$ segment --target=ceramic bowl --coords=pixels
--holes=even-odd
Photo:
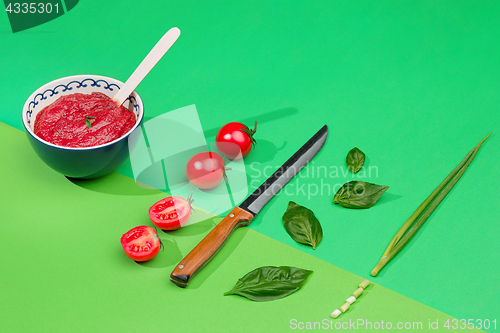
[[[58,79],[44,85],[33,92],[24,105],[22,113],[23,124],[30,143],[37,154],[46,164],[56,171],[68,177],[85,179],[101,177],[115,170],[128,153],[127,137],[135,130],[140,130],[140,125],[143,119],[144,107],[140,96],[135,92],[123,103],[124,107],[134,112],[136,116],[136,123],[132,129],[121,137],[108,143],[97,146],[82,148],[77,148],[58,146],[41,139],[34,134],[33,127],[37,114],[46,106],[56,101],[59,97],[70,94],[77,93],[89,94],[93,92],[101,92],[112,98],[123,85],[123,83],[113,78],[95,75],[76,75]]]

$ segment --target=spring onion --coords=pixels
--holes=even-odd
[[[385,251],[382,257],[371,273],[372,276],[376,276],[379,272],[408,242],[415,234],[445,197],[451,190],[463,174],[474,158],[483,142],[489,137],[491,133],[487,136],[473,148],[459,164],[443,181],[418,208],[403,225],[394,237]]]

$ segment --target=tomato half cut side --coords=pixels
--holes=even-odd
[[[163,199],[157,202],[149,208],[149,216],[154,225],[163,230],[175,230],[180,228],[185,225],[189,218],[191,213],[191,204],[193,201],[190,196],[187,200],[178,196],[172,196]]]
[[[155,257],[158,253],[161,245],[161,242],[156,232],[152,227],[146,226],[138,226],[123,234],[121,238],[121,244],[126,255],[131,259],[140,262],[148,261]]]

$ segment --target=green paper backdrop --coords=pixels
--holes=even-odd
[[[59,18],[22,32],[12,33],[7,14],[0,14],[0,85],[3,95],[0,130],[3,179],[0,189],[3,259],[0,264],[0,330],[13,332],[66,331],[132,331],[146,325],[129,319],[151,310],[147,329],[202,331],[284,331],[292,329],[290,319],[305,323],[328,319],[332,310],[339,307],[364,277],[375,284],[339,321],[362,319],[424,323],[422,331],[429,330],[429,322],[458,319],[490,321],[489,333],[498,330],[500,261],[498,215],[499,159],[500,52],[499,3],[495,1],[456,2],[402,1],[245,1],[234,3],[219,1],[153,2],[101,2],[86,0]],[[122,253],[117,239],[132,226],[150,223],[144,210],[165,194],[141,189],[134,184],[129,161],[106,178],[73,183],[49,169],[35,155],[22,132],[21,109],[28,96],[41,85],[60,77],[86,73],[111,76],[124,82],[160,37],[174,25],[182,30],[179,40],[136,89],[145,103],[146,120],[195,103],[207,142],[213,141],[219,127],[229,121],[258,122],[257,147],[245,158],[250,188],[255,188],[325,123],[330,131],[324,150],[266,207],[250,226],[235,233],[228,244],[185,291],[167,281],[175,264],[221,219],[207,214],[205,221],[162,236],[166,251],[144,266],[129,261]],[[493,131],[464,176],[414,238],[375,279],[368,275],[397,231],[417,207],[479,141]],[[315,271],[303,289],[282,300],[258,304],[235,296],[221,297],[244,273],[263,265],[291,265]],[[290,199],[313,210],[323,226],[324,238],[316,250],[294,242],[284,230],[281,219]],[[390,187],[377,204],[368,210],[348,210],[332,203],[334,191],[349,180],[365,180]],[[345,167],[345,155],[355,146],[367,154],[365,174],[353,175]]]

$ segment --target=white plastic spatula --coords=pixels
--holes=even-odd
[[[180,35],[180,31],[176,26],[167,31],[163,37],[161,38],[128,79],[124,85],[112,99],[120,106],[129,96],[149,72],[170,48],[173,45]]]

